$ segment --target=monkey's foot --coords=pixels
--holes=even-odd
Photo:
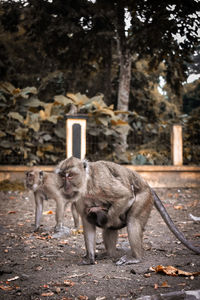
[[[39,232],[39,227],[38,227],[34,229],[35,234],[36,233]]]
[[[58,231],[56,228],[54,235],[53,233],[52,238],[60,238],[65,237],[71,235],[71,229],[67,227],[63,227],[65,226],[61,227]]]
[[[82,260],[79,264],[78,262],[78,265],[94,265],[95,264],[95,260],[87,258],[85,258],[83,259]]]
[[[140,259],[132,258],[134,257],[129,257],[126,255],[122,256],[116,263],[116,265],[123,265],[136,264],[142,261]]]
[[[95,257],[99,260],[107,259],[111,257],[106,253],[108,252],[104,252],[102,253],[95,254],[97,255]]]

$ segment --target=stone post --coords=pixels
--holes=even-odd
[[[86,154],[86,121],[87,117],[82,115],[67,115],[66,118],[66,157],[68,158],[72,156],[76,157],[77,158],[84,159]]]
[[[183,148],[182,131],[182,126],[180,125],[173,125],[171,135],[171,147],[172,161],[173,165],[178,166],[182,166],[183,164]]]

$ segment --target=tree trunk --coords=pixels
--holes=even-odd
[[[130,86],[131,76],[131,56],[128,50],[123,53],[121,51],[120,56],[120,72],[119,81],[118,98],[117,109],[119,110],[128,111],[129,103]],[[127,115],[123,115],[121,116],[125,116]]]
[[[119,81],[118,98],[117,109],[121,111],[128,111],[129,103],[130,86],[131,76],[131,57],[130,52],[126,50],[127,51],[121,52],[120,50],[120,72]],[[120,134],[116,148],[116,153],[118,157],[121,161],[127,161],[126,153],[128,146],[127,142],[127,138],[128,132],[125,134]],[[128,117],[127,114],[120,114],[120,118],[124,121],[128,121]]]

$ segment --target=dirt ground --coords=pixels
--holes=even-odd
[[[0,299],[57,299],[61,300],[74,299],[86,300],[91,299],[101,300],[108,299],[136,299],[144,295],[152,295],[184,290],[194,290],[200,288],[200,276],[170,276],[154,272],[150,268],[159,265],[167,266],[169,265],[188,272],[195,272],[200,271],[200,257],[182,246],[171,233],[155,209],[153,209],[144,234],[144,247],[145,251],[143,262],[136,265],[116,266],[112,259],[97,260],[96,265],[80,266],[79,264],[84,253],[84,244],[82,231],[73,230],[71,235],[57,239],[52,238],[55,221],[55,202],[51,200],[45,202],[44,212],[41,229],[38,234],[33,233],[34,211],[34,202],[30,193],[15,191],[6,192],[0,191],[0,198],[0,275]],[[166,208],[177,226],[196,246],[200,246],[200,222],[195,222],[189,217],[189,213],[200,217],[200,188],[198,189],[156,189]],[[129,246],[125,229],[121,233],[117,244],[119,257],[129,250]],[[65,224],[73,229],[73,222],[69,207],[66,211]],[[101,232],[98,228],[97,243],[97,250],[100,254],[103,250]]]

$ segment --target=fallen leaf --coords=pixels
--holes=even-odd
[[[82,300],[86,300],[90,299],[86,296],[80,296],[82,295],[78,296],[78,299]]]
[[[42,240],[46,240],[46,237],[37,236],[36,238]]]
[[[49,215],[54,213],[52,212],[54,211],[51,210],[43,212],[43,215]]]
[[[74,235],[83,234],[83,230],[81,229],[77,230],[72,230],[72,234]]]
[[[67,240],[62,240],[64,241],[60,241],[59,244],[64,245],[68,245],[69,243],[69,241]]]
[[[126,233],[122,234],[119,234],[119,236],[120,238],[124,238],[128,237],[128,234]]]
[[[183,208],[183,206],[181,205],[174,205],[174,207],[173,205],[174,209],[178,210],[182,210]]]
[[[144,277],[148,278],[151,277],[151,273],[146,273],[145,272]]]
[[[198,205],[199,201],[197,200],[193,200],[195,201],[189,203],[189,204],[186,205],[189,207],[196,207]]]
[[[156,272],[163,273],[170,276],[196,276],[200,275],[200,272],[187,272],[176,268],[172,266],[166,266],[158,265],[158,266],[151,268]]]
[[[0,285],[0,289],[4,290],[5,291],[9,291],[13,290],[13,287],[4,285]]]
[[[200,233],[197,233],[192,236],[196,237],[200,237]]]
[[[7,280],[8,282],[13,281],[19,279],[19,276],[15,276],[15,277],[8,279]]]
[[[57,295],[58,294],[61,292],[61,288],[59,287],[57,287],[55,291],[56,291]]]
[[[45,288],[49,288],[49,285],[45,284],[41,287]]]
[[[158,287],[158,284],[154,284],[154,289],[158,289],[159,285]]]
[[[17,212],[15,211],[9,211],[8,214],[15,214]]]
[[[42,293],[41,296],[45,297],[49,297],[54,295],[54,293],[52,292],[48,292],[46,293]]]
[[[169,285],[168,285],[167,281],[164,281],[161,285],[160,287],[164,287],[167,288],[165,287],[169,288],[171,286]]]
[[[185,281],[184,283],[180,283],[177,285],[182,286],[186,286],[186,285]]]
[[[64,283],[66,286],[70,286],[71,287],[75,285],[75,283],[70,280],[64,280]]]
[[[13,95],[19,94],[21,91],[21,89],[20,88],[16,88],[12,91]]]

